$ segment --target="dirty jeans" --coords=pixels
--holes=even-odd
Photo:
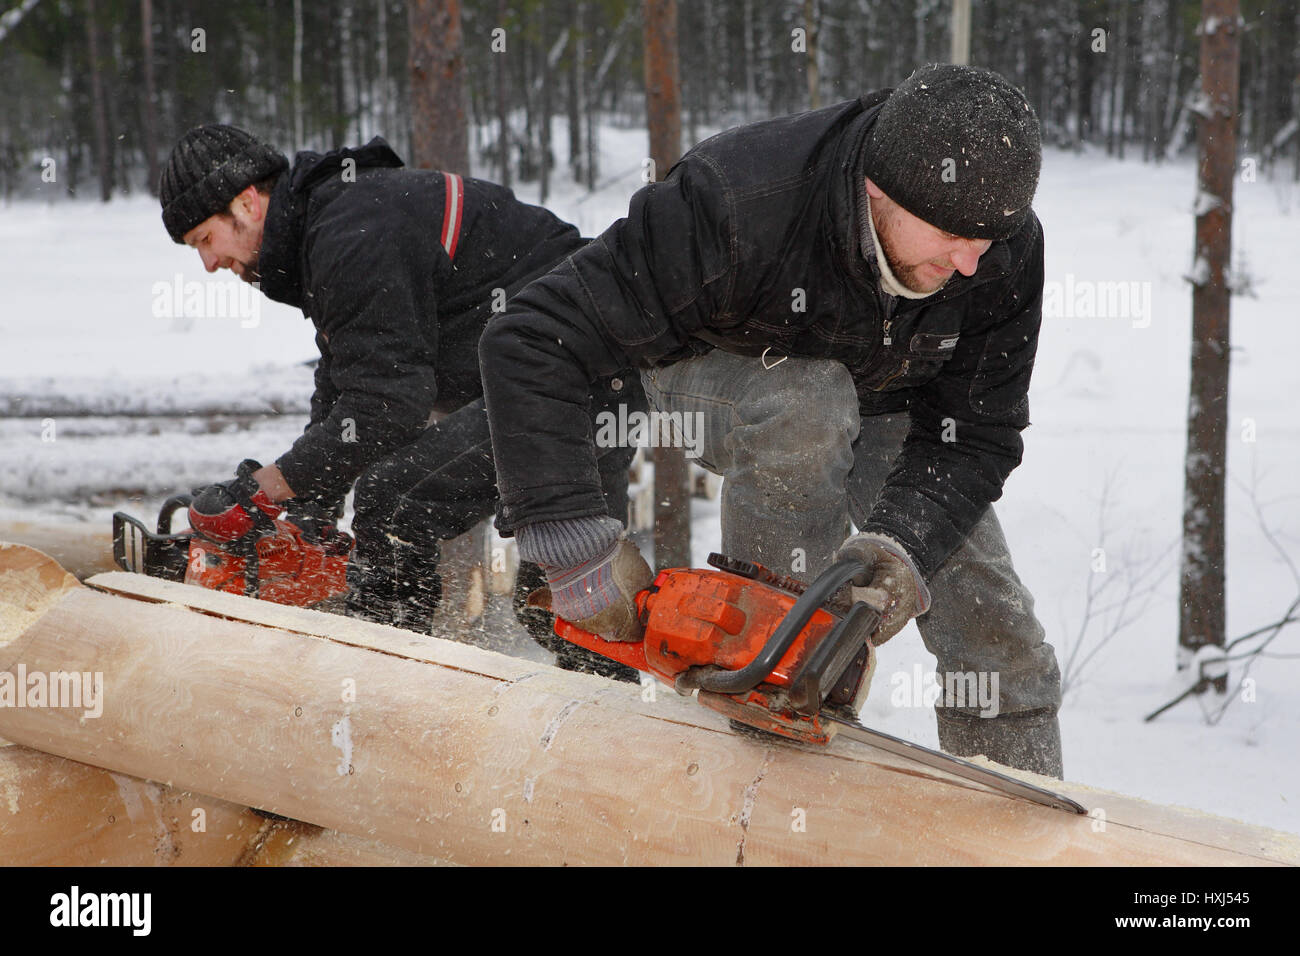
[[[839,362],[791,358],[764,361],[719,350],[641,373],[649,403],[662,412],[696,415],[698,464],[725,478],[722,490],[722,551],[809,581],[826,568],[849,532],[849,519],[859,528],[866,522],[909,427],[908,413],[860,417],[856,390],[848,370]],[[1014,571],[1002,530],[990,506],[958,549],[929,579],[932,608],[916,621],[926,647],[936,658],[941,687],[946,673],[998,674],[999,714],[1060,707],[1059,670],[1053,650],[1033,612],[1033,599]]]
[[[400,623],[401,618],[423,632],[441,599],[440,542],[462,535],[495,511],[497,493],[488,422],[482,397],[429,426],[418,438],[370,466],[356,482],[352,528],[356,544],[348,569],[350,614],[387,623]],[[624,522],[628,511],[627,476],[634,448],[598,449],[598,467],[609,513]],[[596,385],[591,412],[594,416],[620,402],[641,409],[644,401],[634,379],[628,388]]]

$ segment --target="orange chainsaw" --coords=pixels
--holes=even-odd
[[[611,642],[556,616],[554,631],[567,641],[651,675],[743,725],[805,743],[826,746],[837,733],[1007,793],[1070,812],[1087,813],[1083,807],[1067,797],[998,772],[863,726],[855,718],[867,695],[876,657],[870,638],[880,622],[880,611],[863,602],[835,604],[835,593],[863,572],[862,562],[848,557],[835,563],[810,584],[776,574],[761,565],[713,554],[707,560],[715,570],[681,568],[664,570],[635,598],[645,638],[636,642]]]
[[[122,570],[288,605],[309,606],[347,591],[346,568],[353,545],[351,535],[335,530],[312,541],[298,525],[284,517],[259,516],[252,530],[232,540],[220,540],[190,528],[174,533],[171,528],[175,512],[191,507],[192,496],[182,494],[166,499],[160,510],[155,532],[151,532],[141,521],[120,511],[113,515],[113,552],[115,562]]]

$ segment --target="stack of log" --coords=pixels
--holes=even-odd
[[[1093,810],[1082,817],[1021,801],[844,739],[822,750],[735,734],[722,717],[661,686],[619,684],[433,637],[116,572],[94,576],[83,586],[47,557],[27,547],[0,545],[0,737],[19,745],[0,748],[0,863],[194,863],[745,864],[999,864],[1208,865],[1300,862],[1298,841],[1284,834],[1068,784],[1055,786]],[[46,675],[44,705],[33,701],[33,675]],[[83,699],[68,700],[69,677],[81,674]]]

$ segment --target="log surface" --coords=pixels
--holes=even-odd
[[[70,573],[80,579],[99,573],[116,570],[113,559],[111,529],[106,525],[93,525],[83,522],[38,519],[0,519],[0,540],[23,545],[36,549],[52,558]]]
[[[292,820],[271,820],[244,807],[18,746],[0,745],[0,866],[171,866],[436,865],[437,861],[363,839]]]
[[[0,735],[30,747],[230,802],[263,809],[424,856],[460,863],[796,865],[803,864],[976,864],[1221,865],[1300,862],[1299,841],[1285,834],[1066,784],[1057,787],[1105,816],[1079,817],[1005,796],[849,740],[820,750],[733,734],[723,718],[659,685],[653,692],[407,632],[124,574],[109,574],[64,590],[0,650],[0,670],[103,672],[104,714],[91,719],[69,708],[0,708]],[[0,550],[0,568],[32,559]]]

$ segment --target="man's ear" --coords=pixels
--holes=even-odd
[[[260,222],[264,219],[267,205],[267,198],[260,193],[254,185],[249,185],[232,200],[231,207],[231,213],[237,212],[244,214],[239,217],[245,221]]]
[[[878,200],[886,196],[881,189],[868,177],[864,179],[869,198]]]

